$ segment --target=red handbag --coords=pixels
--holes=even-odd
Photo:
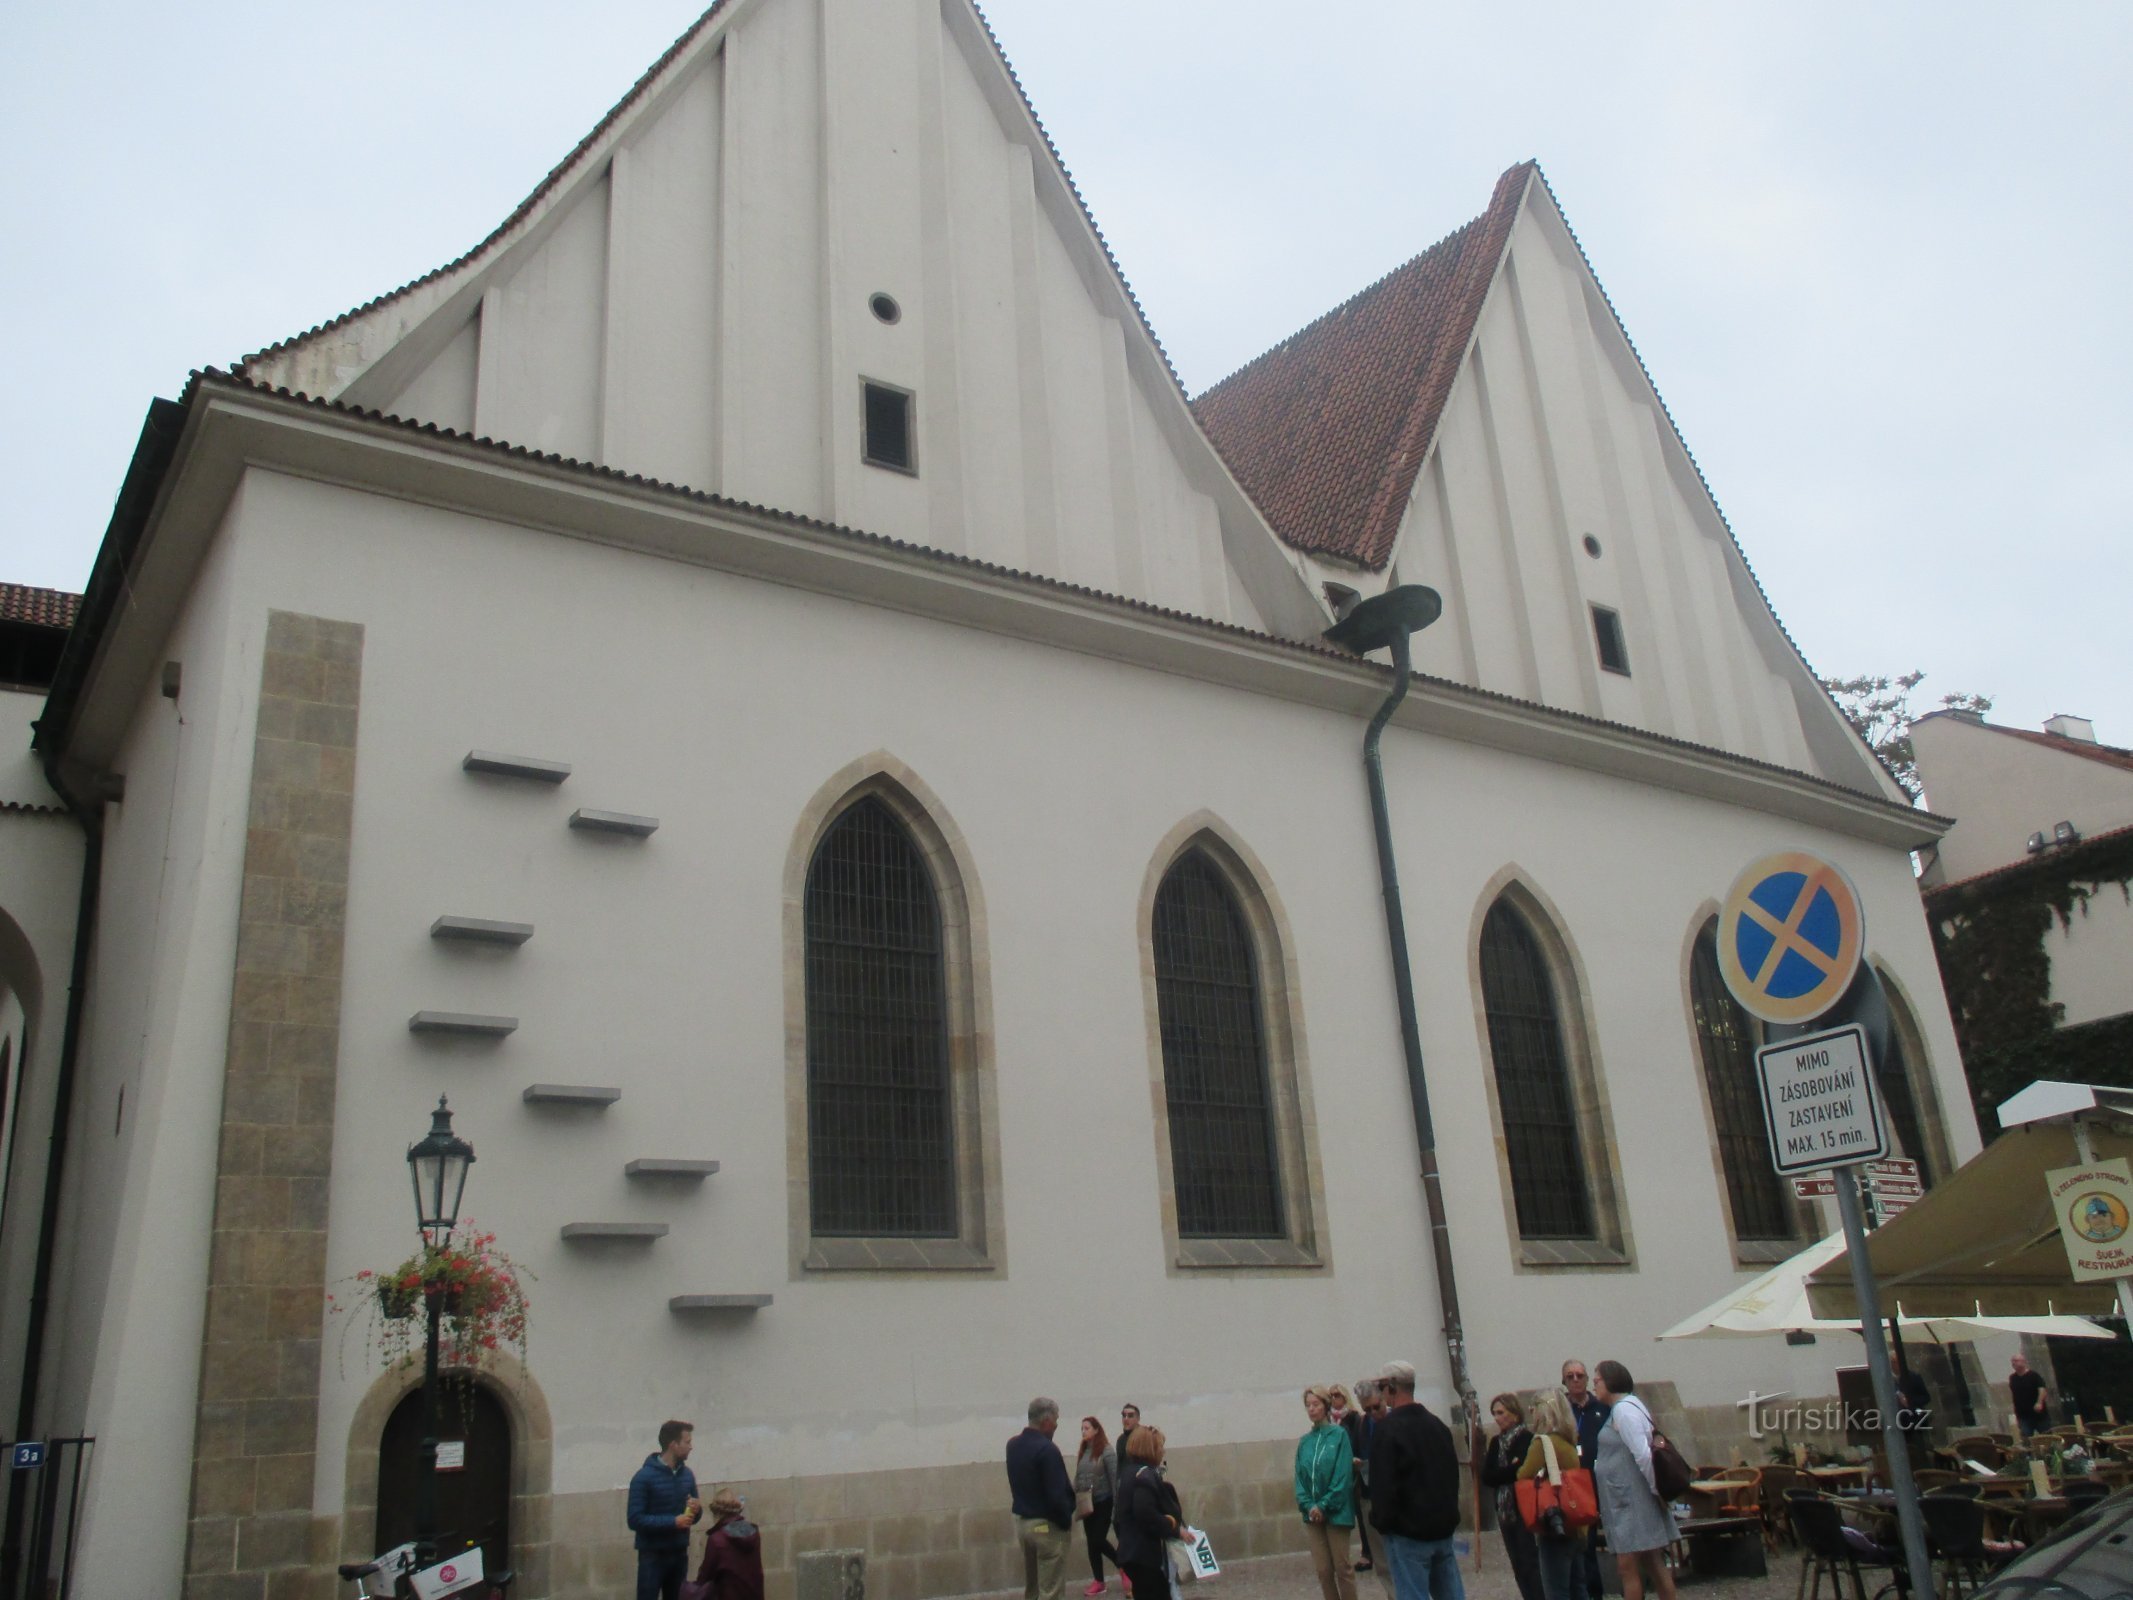
[[[1555,1467],[1553,1439],[1542,1433],[1543,1446],[1551,1476],[1519,1479],[1514,1489],[1519,1516],[1527,1528],[1542,1532],[1549,1512],[1559,1511],[1564,1532],[1574,1532],[1593,1526],[1599,1521],[1595,1486],[1590,1471],[1578,1466],[1566,1470]]]

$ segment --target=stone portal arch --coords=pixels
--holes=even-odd
[[[550,1574],[554,1448],[552,1415],[543,1390],[521,1363],[509,1356],[497,1356],[482,1371],[449,1374],[475,1383],[501,1406],[511,1429],[510,1514],[513,1565],[518,1574],[517,1590],[529,1594],[546,1593]],[[379,1376],[365,1393],[351,1421],[347,1440],[339,1560],[353,1562],[376,1555],[378,1456],[386,1426],[401,1403],[421,1388],[421,1369],[397,1367]]]

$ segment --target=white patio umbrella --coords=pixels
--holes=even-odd
[[[1840,1232],[1807,1247],[1726,1296],[1685,1318],[1656,1337],[1663,1339],[1764,1337],[1794,1331],[1859,1335],[1859,1322],[1815,1317],[1808,1301],[1808,1275],[1843,1254],[1846,1242]],[[2116,1335],[2086,1318],[2066,1315],[2014,1317],[1913,1317],[1902,1314],[1900,1300],[1895,1305],[1900,1332],[1942,1343],[2008,1333],[2111,1340]]]

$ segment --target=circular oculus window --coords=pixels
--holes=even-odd
[[[901,310],[897,301],[891,296],[885,293],[876,293],[869,299],[869,308],[874,316],[883,323],[893,325],[900,320]]]

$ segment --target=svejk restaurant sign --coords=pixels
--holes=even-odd
[[[2046,1172],[2045,1179],[2074,1278],[2078,1281],[2123,1278],[2133,1273],[2133,1170],[2125,1159],[2112,1159]]]

